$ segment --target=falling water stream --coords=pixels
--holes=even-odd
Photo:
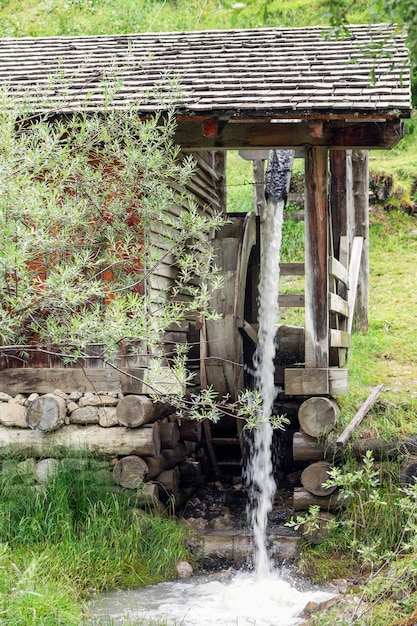
[[[253,440],[246,473],[246,480],[249,486],[251,507],[249,513],[254,542],[254,560],[256,576],[261,579],[270,573],[272,565],[268,556],[266,545],[268,514],[271,510],[276,487],[273,476],[272,457],[272,436],[273,430],[270,422],[276,391],[274,378],[275,337],[279,311],[278,299],[279,267],[282,232],[284,202],[270,199],[267,204],[267,209],[262,230],[262,249],[258,299],[259,303],[258,310],[258,344],[254,359],[255,388],[259,391],[261,398],[261,417],[259,426],[254,429]]]
[[[297,617],[305,606],[312,600],[318,602],[328,599],[331,595],[294,580],[287,570],[275,570],[267,552],[267,531],[268,515],[272,508],[276,486],[273,476],[271,443],[273,430],[270,422],[276,391],[274,380],[275,332],[278,319],[278,298],[279,266],[284,202],[269,198],[263,230],[263,249],[259,290],[259,343],[255,356],[255,384],[262,401],[261,423],[254,431],[250,460],[246,472],[246,480],[249,485],[251,507],[248,518],[253,533],[254,553],[254,567],[252,571],[214,577],[198,577],[173,583],[165,583],[124,593],[107,594],[91,606],[92,613],[99,619],[94,624],[125,625],[129,624],[179,626],[294,626],[302,621]]]

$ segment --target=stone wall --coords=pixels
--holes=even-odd
[[[67,394],[57,389],[47,394],[18,394],[13,396],[0,391],[0,459],[3,473],[10,465],[9,458],[17,459],[22,470],[33,472],[34,479],[41,483],[48,479],[61,464],[68,463],[68,459],[94,458],[98,462],[97,479],[115,489],[128,489],[142,491],[153,504],[165,503],[173,500],[179,505],[193,488],[202,483],[206,466],[204,450],[201,443],[202,424],[193,420],[179,419],[172,406],[166,403],[154,402],[147,396],[135,394],[125,395],[117,392],[97,393],[75,391]],[[74,463],[75,471],[83,471],[83,462]]]

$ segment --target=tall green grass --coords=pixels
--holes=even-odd
[[[9,466],[0,486],[1,515],[0,520],[0,623],[21,626],[60,624],[70,625],[80,623],[84,612],[83,601],[92,590],[98,591],[117,588],[132,588],[173,578],[176,562],[188,556],[185,531],[170,518],[139,511],[137,505],[138,492],[112,493],[110,484],[105,488],[95,490],[89,474],[83,470],[76,472],[72,467],[61,467],[45,485],[34,485],[29,474],[22,473],[17,463],[9,461]]]

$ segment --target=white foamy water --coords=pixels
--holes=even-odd
[[[260,394],[262,402],[262,423],[254,430],[250,454],[245,473],[245,479],[248,484],[250,497],[249,523],[253,530],[255,571],[260,578],[265,577],[272,569],[266,546],[268,514],[272,509],[276,485],[273,477],[272,454],[271,449],[273,430],[269,421],[277,391],[274,381],[275,336],[279,313],[278,294],[279,272],[284,202],[270,199],[267,204],[265,219],[262,229],[262,242],[259,292],[258,323],[259,321],[258,337],[259,341],[254,360],[255,385]]]
[[[91,612],[94,617],[93,624],[111,624],[115,626],[138,624],[142,626],[155,626],[160,623],[169,626],[295,626],[304,620],[297,617],[309,601],[321,602],[331,598],[331,594],[316,590],[300,591],[278,573],[273,572],[261,580],[257,574],[239,573],[227,580],[215,580],[207,578],[195,578],[173,583],[163,583],[133,591],[106,594],[91,605]]]

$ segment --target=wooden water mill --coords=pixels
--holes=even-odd
[[[157,111],[162,117],[175,109],[175,142],[184,154],[192,154],[196,162],[195,176],[187,188],[201,212],[227,211],[226,151],[242,151],[240,156],[253,162],[255,196],[253,211],[248,215],[232,214],[228,223],[213,239],[224,280],[224,289],[213,295],[213,304],[221,318],[198,325],[195,320],[187,321],[183,329],[166,329],[174,343],[188,332],[188,342],[194,344],[202,388],[211,385],[221,399],[227,395],[233,400],[250,382],[250,371],[257,340],[257,289],[265,204],[264,179],[269,150],[290,150],[304,161],[304,192],[305,254],[302,263],[281,264],[280,275],[304,277],[303,292],[280,295],[279,306],[303,309],[303,323],[296,327],[277,327],[275,383],[281,387],[278,409],[289,416],[291,424],[276,453],[283,464],[284,447],[291,451],[287,466],[324,461],[320,435],[335,425],[338,416],[337,395],[348,392],[348,353],[354,322],[362,332],[367,330],[368,302],[368,150],[393,148],[404,134],[402,119],[411,115],[410,89],[406,46],[399,32],[387,25],[349,26],[350,35],[341,39],[328,39],[321,28],[262,29],[50,38],[8,38],[1,41],[3,55],[9,62],[0,66],[0,81],[11,89],[17,102],[33,103],[33,113],[38,112],[38,94],[49,91],[53,75],[58,90],[71,99],[63,108],[43,111],[52,122],[80,113],[89,95],[87,111],[102,111],[104,75],[120,71],[120,86],[109,107],[135,107],[135,114],[144,120]],[[148,395],[154,374],[144,361],[130,362],[122,355],[117,369],[102,366],[98,355],[87,356],[81,367],[66,367],[50,357],[41,362],[33,358],[17,365],[9,354],[0,361],[0,390],[4,393],[48,393],[58,388],[64,392],[131,394]],[[226,416],[217,424],[205,424],[206,444],[216,476],[239,473],[245,449],[241,421]],[[165,253],[145,288],[168,294],[176,269]],[[164,232],[151,223],[149,235],[161,251]],[[368,47],[383,48],[389,42],[389,55],[380,57],[376,66]],[[26,425],[14,403],[10,425]],[[176,230],[176,218],[187,206],[172,207],[171,229]],[[165,368],[166,388],[172,386],[169,367]],[[163,83],[162,77],[175,78],[174,94],[170,83]],[[70,83],[59,84],[65,75]]]

